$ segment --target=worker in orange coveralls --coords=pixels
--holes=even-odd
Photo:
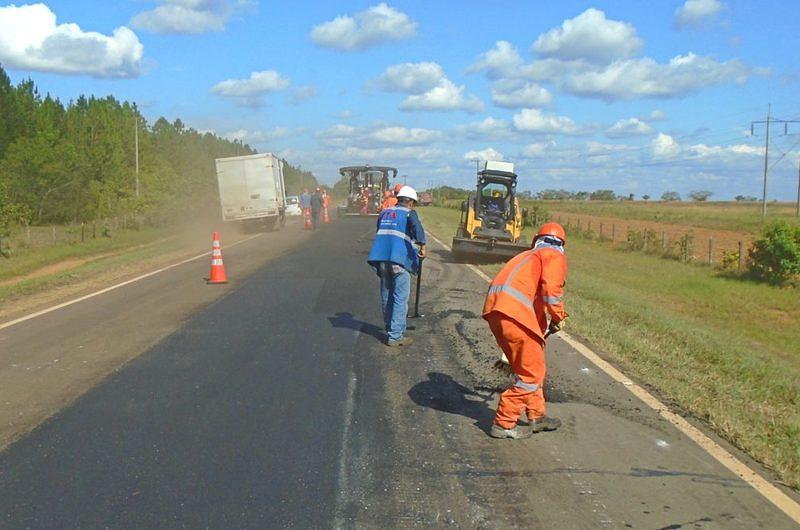
[[[538,231],[531,249],[520,253],[508,262],[493,280],[488,292],[482,313],[510,365],[512,386],[501,394],[495,418],[489,435],[496,438],[527,438],[536,432],[556,430],[562,423],[556,418],[546,416],[543,390],[546,368],[544,349],[546,336],[563,329],[567,316],[562,299],[567,267],[564,251],[566,235],[563,227],[557,223],[546,223]],[[523,409],[527,414],[528,425],[518,425],[517,421]]]
[[[382,210],[395,206],[396,206],[398,201],[395,195],[391,190],[384,191],[384,198],[381,207]]]

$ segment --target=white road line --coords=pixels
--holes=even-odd
[[[620,383],[628,390],[678,429],[729,470],[738,476],[788,516],[796,523],[800,524],[800,505],[777,487],[757,473],[683,418],[673,412],[649,392],[637,384],[590,349],[563,331],[558,336],[614,380]],[[492,279],[475,266],[470,264],[468,268],[490,284]],[[451,247],[428,232],[429,237],[450,252]]]
[[[2,324],[0,324],[0,330],[5,329],[18,324],[49,313],[95,297],[109,292],[179,266],[210,255],[210,251],[183,260],[128,280],[86,295],[39,311],[16,319]],[[259,233],[226,246],[230,248],[263,235]]]

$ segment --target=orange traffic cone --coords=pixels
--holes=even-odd
[[[210,277],[207,282],[209,284],[225,284],[227,281],[220,245],[218,233],[216,230],[213,234],[212,251],[212,257]]]
[[[322,217],[323,223],[330,223],[330,219],[327,206],[323,206],[322,211]]]
[[[304,208],[303,210],[304,222],[304,229],[309,230],[313,228],[312,224],[311,215],[311,209],[309,208]]]

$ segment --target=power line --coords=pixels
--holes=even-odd
[[[766,124],[765,146],[763,183],[762,206],[762,219],[766,219],[767,203],[767,188],[768,172],[770,168],[768,164],[769,147],[770,127],[771,123],[784,123],[784,134],[788,134],[788,123],[800,123],[800,120],[784,120],[771,117],[771,102],[768,106],[768,111],[766,120],[751,121],[751,137],[754,133],[754,124]],[[785,154],[780,158],[782,159]]]

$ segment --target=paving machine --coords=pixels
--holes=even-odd
[[[467,200],[462,203],[459,227],[452,243],[453,256],[461,260],[471,259],[493,261],[504,261],[529,248],[521,234],[527,220],[527,211],[521,208],[516,197],[517,176],[512,163],[492,161],[486,161],[477,174],[477,187],[475,195],[470,194]]]
[[[380,210],[384,197],[384,192],[390,189],[390,179],[396,179],[398,169],[392,167],[363,165],[365,166],[352,166],[339,168],[339,172],[342,177],[348,179],[349,189],[346,205],[338,208],[341,214],[348,215],[377,215]]]

